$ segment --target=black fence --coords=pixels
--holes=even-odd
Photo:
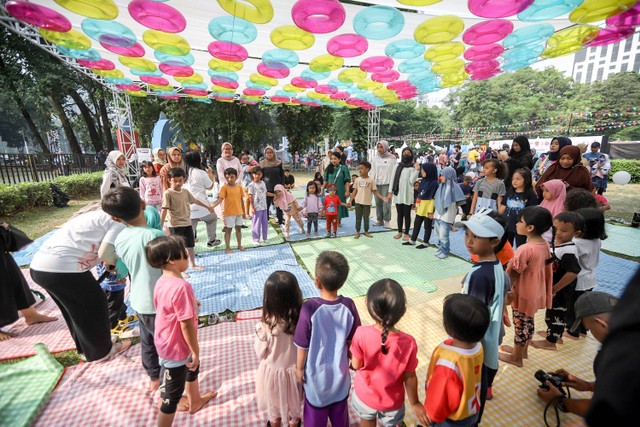
[[[98,164],[96,156],[91,154],[0,154],[0,183],[9,184],[15,184],[23,182],[35,182],[50,181],[59,176],[63,176],[100,171],[104,169],[104,165]]]

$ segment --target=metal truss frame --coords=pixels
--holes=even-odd
[[[368,149],[373,150],[374,154],[378,142],[380,138],[380,108],[376,108],[368,111]]]
[[[118,139],[119,146],[123,149],[123,153],[128,160],[129,168],[129,177],[135,179],[139,176],[139,164],[136,153],[136,136],[133,123],[133,119],[129,95],[125,93],[113,91],[113,100],[112,104],[113,110],[116,120],[117,132],[119,132]],[[136,160],[131,161],[132,158]]]

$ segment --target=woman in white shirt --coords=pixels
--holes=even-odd
[[[189,151],[184,156],[184,161],[186,165],[186,170],[187,178],[184,187],[192,194],[194,198],[206,204],[210,204],[206,192],[214,187],[214,178],[212,169],[208,166],[206,171],[202,169],[201,160],[201,154],[197,151]],[[197,238],[197,226],[199,221],[206,222],[207,234],[208,238],[207,242],[207,246],[212,247],[220,245],[221,241],[216,238],[217,216],[214,212],[210,212],[204,208],[194,203],[190,205],[191,207],[191,220],[194,234]]]
[[[389,192],[389,186],[397,161],[395,155],[390,152],[387,140],[380,140],[377,145],[377,150],[378,154],[372,161],[371,177],[375,180],[377,189],[380,194],[385,195]],[[391,198],[385,201],[378,199],[375,200],[376,212],[376,221],[374,225],[389,227],[389,223],[391,218]]]
[[[95,266],[102,260],[109,265],[116,265],[117,259],[113,244],[119,232],[125,228],[124,224],[114,221],[111,216],[100,210],[88,212],[71,219],[45,242],[34,256],[30,266],[30,273],[33,280],[47,291],[60,309],[79,353],[84,355],[87,361],[94,361],[127,348],[131,341],[122,341],[115,344],[111,343],[110,326],[106,297],[91,270]]]

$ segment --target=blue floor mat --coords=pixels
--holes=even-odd
[[[640,257],[640,229],[631,227],[615,225],[606,223],[606,231],[609,237],[602,242],[602,248],[609,251],[635,257]]]
[[[17,264],[22,267],[27,266],[31,263],[32,258],[42,245],[48,238],[52,236],[56,229],[55,229],[40,237],[35,240],[31,244],[19,251],[12,254]]]
[[[304,298],[320,295],[314,283],[307,272],[298,263],[290,244],[281,244],[272,246],[248,249],[242,252],[234,250],[234,254],[228,255],[221,251],[215,251],[202,254],[198,259],[199,263],[207,268],[203,271],[187,270],[190,276],[188,280],[192,285],[196,296],[201,304],[200,315],[219,313],[227,309],[234,311],[247,310],[263,306],[263,286],[268,276],[276,270],[285,270],[291,272],[297,277]]]
[[[620,296],[635,273],[640,264],[635,262],[620,258],[601,252],[598,266],[596,269],[596,275],[598,283],[597,290],[610,293],[615,296]],[[469,260],[470,256],[464,243],[464,230],[459,230],[456,232],[451,232],[450,237],[451,253],[464,259]],[[438,240],[433,233],[430,242],[435,244]]]

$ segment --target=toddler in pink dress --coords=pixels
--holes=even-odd
[[[293,342],[295,329],[302,304],[302,294],[296,277],[288,271],[276,271],[269,276],[265,282],[262,321],[256,325],[256,337],[254,346],[256,353],[261,360],[256,375],[256,393],[259,410],[267,412],[271,427],[279,427],[283,424],[298,427],[301,423],[303,396],[302,389],[296,378],[296,364],[297,350]]]

